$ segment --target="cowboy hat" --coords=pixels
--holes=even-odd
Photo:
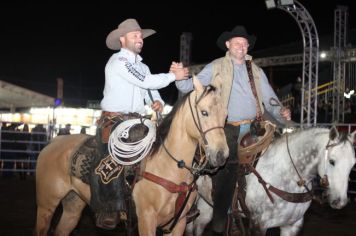
[[[151,29],[141,29],[141,28],[135,19],[128,19],[119,24],[118,28],[114,30],[109,33],[106,39],[106,44],[108,48],[114,50],[118,50],[121,48],[121,44],[119,40],[119,38],[130,32],[137,31],[141,31],[142,33],[142,37],[145,38],[157,32]]]
[[[225,51],[227,50],[226,44],[225,43],[232,38],[236,37],[240,37],[245,38],[247,39],[249,43],[249,47],[248,50],[251,50],[255,44],[256,38],[254,35],[249,35],[246,30],[244,26],[238,25],[231,31],[226,31],[224,32],[218,37],[217,42],[217,46],[221,49]]]

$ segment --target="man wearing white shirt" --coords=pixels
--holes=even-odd
[[[109,229],[115,228],[117,223],[118,212],[122,213],[126,211],[125,203],[123,195],[124,183],[124,174],[121,173],[122,167],[118,168],[118,164],[114,162],[108,153],[108,138],[113,125],[128,119],[136,118],[145,113],[145,103],[151,106],[154,111],[159,112],[163,110],[164,102],[160,96],[158,89],[168,86],[171,82],[184,79],[188,76],[188,68],[179,68],[171,69],[169,73],[151,74],[147,65],[142,62],[142,58],[139,54],[143,47],[143,39],[155,33],[153,29],[142,29],[135,19],[128,19],[119,24],[117,29],[113,30],[106,38],[106,44],[109,49],[120,51],[113,54],[108,61],[105,68],[105,85],[103,94],[104,96],[101,102],[102,114],[97,126],[97,141],[100,147],[101,159],[94,161],[95,174],[91,176],[91,196],[90,205],[96,214],[97,218],[96,223],[98,227]],[[107,176],[112,176],[112,178],[106,179]],[[115,170],[117,172],[104,172]],[[111,169],[106,167],[111,165]]]

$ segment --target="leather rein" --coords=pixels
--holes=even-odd
[[[258,180],[262,185],[266,192],[271,202],[274,203],[274,200],[272,196],[269,191],[273,192],[274,193],[286,201],[294,203],[301,203],[311,201],[313,197],[312,191],[306,186],[305,181],[300,175],[295,166],[290,154],[289,147],[288,148],[288,152],[292,162],[297,172],[300,179],[297,183],[298,183],[299,186],[303,186],[306,188],[307,192],[301,193],[291,193],[277,188],[265,182],[255,168],[250,165],[249,164],[250,171],[254,173]],[[323,177],[322,177],[320,181],[320,185],[324,188],[328,188],[329,184],[328,177],[326,173],[326,163],[328,158],[328,154],[329,148],[333,147],[339,144],[340,143],[330,144],[330,139],[325,147],[324,164],[324,168],[325,172]],[[287,144],[288,146],[288,141]]]

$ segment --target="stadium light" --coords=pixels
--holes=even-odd
[[[325,59],[327,57],[327,53],[323,51],[323,52],[320,53],[320,57],[321,59]]]
[[[276,7],[276,5],[275,0],[265,0],[265,2],[267,9],[272,9]]]
[[[352,98],[350,97],[356,92],[353,90],[349,91],[348,93],[344,92],[344,97],[348,99]]]
[[[278,6],[279,5],[285,6],[290,5],[294,5],[294,0],[279,0]]]
[[[265,2],[267,9],[272,9],[277,7],[278,6],[283,6],[294,5],[294,0],[265,0]]]

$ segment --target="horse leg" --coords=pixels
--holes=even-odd
[[[267,232],[267,228],[264,228],[266,227],[260,225],[259,223],[254,221],[255,220],[251,220],[251,226],[250,230],[251,234],[249,235],[256,236],[265,236]]]
[[[37,201],[37,212],[35,236],[47,236],[48,231],[50,226],[53,215],[60,201],[60,199],[56,199],[56,200],[50,202],[46,201]]]
[[[139,235],[142,236],[155,236],[156,234],[157,221],[157,217],[155,213],[152,212],[154,211],[148,211],[148,213],[146,208],[145,212],[140,212],[137,207],[136,212],[138,221],[138,225]]]
[[[197,236],[202,236],[207,225],[211,220],[213,216],[213,209],[205,200],[201,199],[199,199],[197,204],[199,205],[197,206],[200,211],[200,215],[194,220],[194,235]]]
[[[167,234],[169,235],[174,236],[182,236],[184,233],[186,225],[186,217],[185,217],[181,219],[180,219],[175,226],[171,234]]]
[[[200,213],[194,220],[188,223],[186,227],[185,234],[187,236],[202,236],[205,229],[208,223],[211,221],[213,213],[213,208],[208,204],[201,198],[199,198],[197,202],[197,208],[199,209]]]
[[[54,235],[58,236],[62,236],[68,235],[71,233],[78,223],[81,215],[81,213],[86,205],[86,204],[74,191],[70,191],[62,201],[63,211],[62,215],[58,224],[55,230],[55,231]]]
[[[280,235],[283,236],[293,236],[298,234],[302,227],[304,222],[304,218],[302,218],[295,222],[294,224],[282,226],[280,228]]]
[[[192,221],[186,225],[185,234],[185,236],[194,236],[193,230],[194,230],[195,223],[196,222]]]

